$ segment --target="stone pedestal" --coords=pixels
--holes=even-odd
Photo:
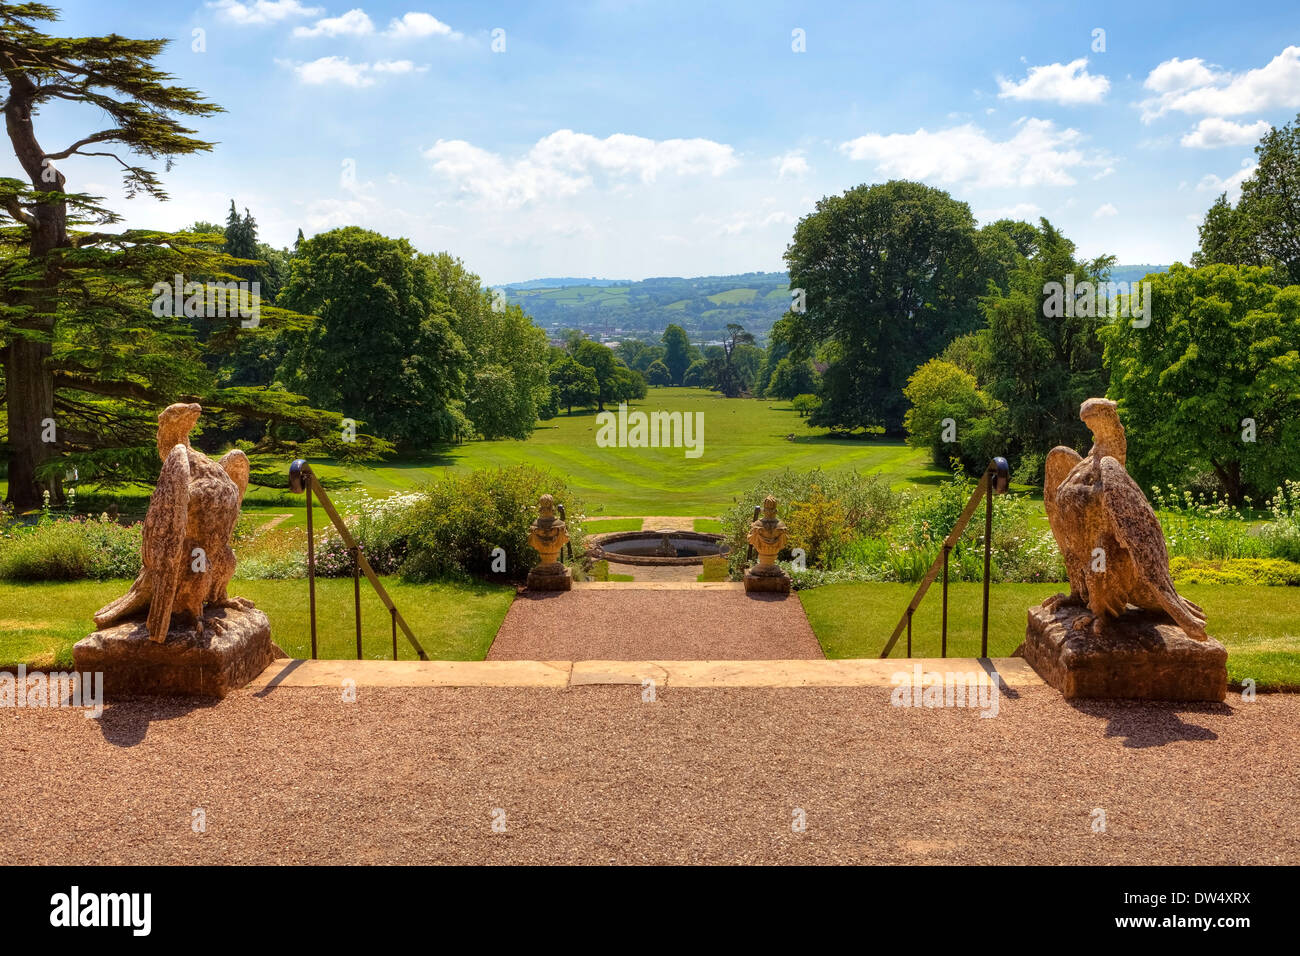
[[[760,592],[789,594],[791,590],[791,580],[788,574],[778,565],[758,565],[746,571],[744,578],[744,585],[746,592]]]
[[[176,625],[171,628],[164,643],[150,640],[144,619],[129,620],[95,632],[77,643],[73,649],[76,671],[103,672],[105,695],[146,695],[223,697],[248,683],[278,657],[286,656],[271,640],[268,617],[262,611],[252,608],[217,608],[206,611],[201,635],[191,628]]]
[[[558,562],[539,565],[529,571],[527,578],[526,585],[529,590],[540,591],[569,591],[572,587],[572,573],[570,569]]]
[[[1191,701],[1223,701],[1227,691],[1226,648],[1216,640],[1196,641],[1162,614],[1131,609],[1120,617],[1106,622],[1098,634],[1093,631],[1091,612],[1085,607],[1064,604],[1053,611],[1041,606],[1029,609],[1026,639],[1017,654],[1022,655],[1044,680],[1068,698],[1102,698]]]

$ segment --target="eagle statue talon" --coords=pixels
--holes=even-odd
[[[1048,598],[1043,602],[1043,606],[1050,611],[1055,611],[1059,608],[1077,606],[1086,606],[1087,602],[1085,597],[1073,591],[1068,594],[1060,593]]]

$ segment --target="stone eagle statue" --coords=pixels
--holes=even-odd
[[[189,436],[203,409],[196,403],[168,405],[160,414],[156,445],[163,464],[143,527],[142,570],[126,595],[100,609],[93,618],[97,627],[104,628],[147,610],[147,630],[151,641],[164,642],[174,618],[202,633],[204,605],[250,609],[251,601],[227,598],[227,587],[237,565],[230,541],[249,479],[249,462],[243,451],[233,450],[216,462],[190,447]]]
[[[1129,606],[1167,614],[1191,639],[1206,641],[1206,618],[1201,608],[1177,594],[1170,575],[1168,555],[1161,527],[1143,492],[1126,471],[1126,437],[1114,401],[1093,397],[1082,404],[1079,416],[1093,434],[1094,444],[1086,458],[1064,445],[1051,450],[1045,464],[1044,502],[1049,524],[1065,561],[1071,592],[1045,602],[1049,610],[1068,603],[1086,605],[1092,613],[1094,631],[1106,620],[1121,616]]]

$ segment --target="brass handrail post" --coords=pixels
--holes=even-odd
[[[361,653],[359,588],[359,575],[364,574],[381,600],[416,651],[421,661],[430,659],[364,555],[362,548],[354,538],[306,461],[299,458],[291,464],[289,488],[295,493],[306,492],[308,504],[309,540],[309,585],[311,589],[311,605],[313,660],[316,653],[314,574],[314,540],[311,535],[311,496],[314,491],[327,515],[338,531],[344,545],[354,555],[354,596],[356,604],[358,659]]]

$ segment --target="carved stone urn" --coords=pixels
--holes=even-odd
[[[560,562],[560,555],[569,538],[565,521],[556,517],[554,499],[550,494],[544,494],[539,501],[539,515],[530,526],[529,543],[540,556],[541,562],[529,571],[527,578],[527,589],[543,591],[566,591],[572,588],[572,572]]]
[[[746,571],[744,582],[746,592],[762,592],[789,593],[791,588],[790,576],[777,564],[777,558],[788,542],[788,533],[785,524],[776,517],[777,500],[769,495],[764,501],[761,517],[753,522],[747,540],[758,556],[758,563]]]

